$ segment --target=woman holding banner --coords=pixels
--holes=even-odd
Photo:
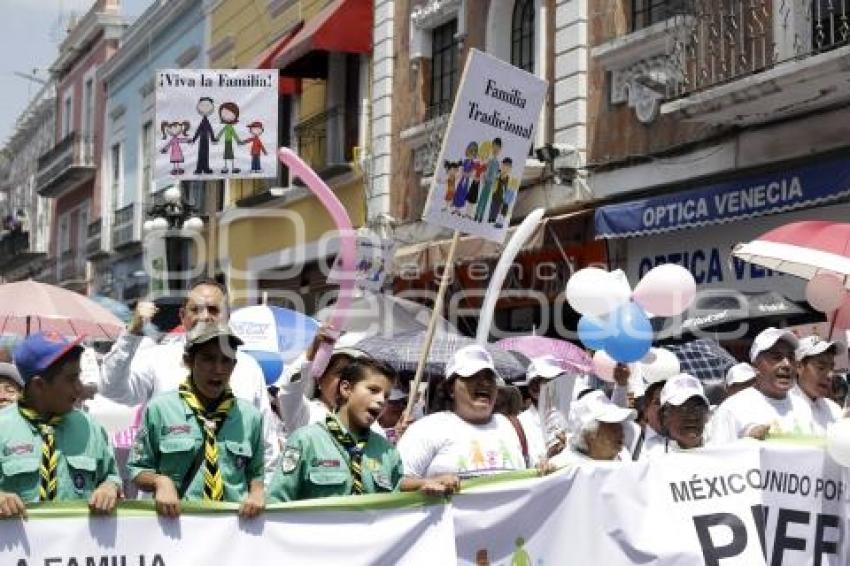
[[[442,384],[441,390],[447,409],[429,415],[413,423],[399,442],[398,447],[404,464],[405,478],[402,489],[415,489],[418,484],[429,480],[442,482],[450,492],[458,488],[458,478],[466,478],[526,468],[519,438],[516,431],[507,418],[494,412],[498,387],[502,380],[497,376],[490,352],[478,345],[470,345],[456,351],[446,370],[446,379]]]
[[[661,390],[659,416],[661,428],[661,435],[655,435],[645,441],[641,459],[650,459],[658,455],[701,447],[704,443],[705,427],[709,417],[709,403],[700,381],[689,374],[679,374],[668,379]]]
[[[625,447],[625,426],[636,418],[636,411],[618,406],[608,399],[604,392],[597,390],[586,394],[573,404],[571,428],[575,431],[570,440],[570,448],[556,455],[549,461],[552,466],[558,468],[588,460],[611,461],[616,460],[627,461],[632,459]]]

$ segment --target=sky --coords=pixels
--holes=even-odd
[[[4,144],[13,131],[16,119],[26,107],[29,101],[39,90],[41,84],[15,74],[20,73],[42,79],[47,78],[47,70],[58,54],[58,47],[64,37],[69,16],[74,13],[82,17],[95,2],[92,0],[0,0],[0,7],[4,8],[0,24],[0,99],[0,147]],[[154,0],[122,0],[122,11],[131,21],[140,15]]]

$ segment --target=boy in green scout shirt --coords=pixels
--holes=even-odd
[[[15,350],[14,359],[24,386],[22,399],[0,411],[0,516],[26,516],[25,503],[87,499],[91,510],[96,513],[112,513],[120,496],[121,481],[113,452],[104,429],[85,413],[73,408],[84,390],[80,377],[81,338],[69,341],[56,334],[38,333],[27,337]]]
[[[403,473],[399,452],[385,439],[369,429],[382,411],[396,377],[392,368],[372,359],[362,358],[354,360],[342,371],[338,387],[339,400],[337,413],[328,415],[325,420],[296,430],[289,438],[278,469],[272,479],[269,489],[270,501],[280,502],[341,495],[388,492],[398,490]]]
[[[240,515],[248,518],[258,516],[265,508],[263,479],[264,461],[262,415],[252,405],[234,397],[229,385],[230,378],[236,363],[236,348],[243,343],[226,325],[213,322],[200,322],[188,333],[184,361],[189,370],[189,377],[178,390],[155,396],[148,405],[128,464],[131,478],[141,490],[154,492],[157,513],[173,518],[180,514],[179,500],[241,502]]]

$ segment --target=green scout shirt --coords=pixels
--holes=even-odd
[[[58,456],[56,501],[88,499],[93,491],[107,479],[121,488],[122,484],[118,471],[116,460],[105,429],[84,412],[73,410],[64,416],[61,423],[54,427],[55,447]],[[37,429],[19,413],[17,403],[0,410],[0,491],[17,493],[26,504],[39,501],[40,466],[42,451],[42,439]]]
[[[148,404],[129,459],[128,467],[132,480],[142,472],[147,471],[170,477],[178,491],[203,443],[203,432],[194,413],[182,399],[176,390],[155,396]],[[218,462],[224,481],[224,501],[240,503],[247,493],[253,480],[263,480],[264,460],[262,416],[256,408],[241,399],[237,399],[217,434]],[[184,500],[199,501],[204,500],[204,460],[183,497]]]
[[[332,496],[349,495],[352,491],[352,477],[350,469],[350,458],[345,448],[338,443],[328,431],[323,423],[319,422],[296,430],[288,439],[280,464],[271,481],[268,491],[268,497],[273,503]],[[403,473],[401,458],[397,450],[384,438],[370,430],[362,461],[362,480],[364,493],[392,492],[398,489]]]

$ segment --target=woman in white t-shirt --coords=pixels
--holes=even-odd
[[[493,414],[500,380],[497,376],[491,355],[482,346],[470,345],[457,351],[447,369],[442,387],[449,409],[433,413],[413,423],[398,444],[405,471],[405,479],[402,483],[402,490],[412,490],[425,481],[438,481],[447,487],[447,491],[456,491],[460,479],[526,468],[518,434],[508,419],[500,414]]]

